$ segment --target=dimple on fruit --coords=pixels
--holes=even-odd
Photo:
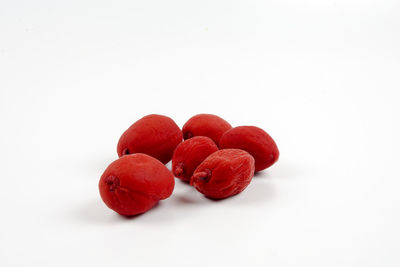
[[[244,150],[248,152],[254,157],[255,161],[255,172],[260,171],[265,169],[271,166],[278,160],[279,156],[279,151],[277,146],[275,142],[270,135],[260,128],[253,126],[240,126],[231,129],[224,134],[221,138],[220,143],[220,148],[233,148],[240,149]]]
[[[173,192],[175,182],[172,174],[165,165],[158,160],[150,156],[140,153],[131,155],[127,155],[116,160],[109,165],[101,177],[99,184],[99,189],[101,197],[104,202],[109,208],[122,215],[130,216],[146,212],[150,209],[160,200],[168,198]]]
[[[176,148],[173,155],[172,162],[172,170],[175,176],[176,177],[185,181],[189,181],[194,171],[199,164],[206,158],[211,154],[218,150],[218,148],[212,139],[204,136],[196,136],[185,141],[179,144]]]
[[[204,160],[196,169],[191,179],[191,184],[200,192],[209,198],[218,199],[222,199],[242,192],[248,185],[253,177],[255,168],[254,165],[254,159],[248,152],[238,149],[223,149],[213,153]]]
[[[182,142],[182,133],[180,129],[172,119],[166,116],[154,114],[143,117],[137,121],[124,132],[120,138],[118,143],[117,150],[119,157],[129,154],[138,153],[143,153],[151,156],[159,160],[165,164],[170,161],[174,150],[178,144]]]
[[[206,136],[212,139],[218,147],[221,136],[227,131],[233,127],[229,123],[221,118],[215,115],[209,114],[199,114],[192,117],[186,122],[182,128],[183,136],[185,140],[191,138],[195,136]]]

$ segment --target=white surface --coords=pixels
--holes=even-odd
[[[1,1],[0,6],[0,148],[1,171],[0,266],[327,266],[400,266],[399,247],[400,176],[399,171],[400,2],[379,0],[303,1],[174,1]],[[120,134],[134,121],[149,113],[169,114],[181,127],[191,115],[204,112],[218,114],[234,125],[256,125],[265,129],[275,138],[281,153],[280,162],[256,177],[243,194],[218,202],[208,200],[188,186],[177,181],[174,195],[149,212],[133,219],[126,219],[107,209],[100,199],[97,186],[99,177],[110,162],[117,158],[116,145]]]

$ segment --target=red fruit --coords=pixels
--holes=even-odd
[[[219,146],[219,141],[222,135],[228,130],[232,128],[232,127],[228,122],[221,118],[215,115],[209,114],[198,114],[189,119],[184,125],[182,129],[184,140],[188,139],[194,136],[206,136],[210,138]]]
[[[269,167],[277,161],[279,157],[279,151],[275,142],[270,135],[260,128],[252,126],[240,126],[232,129],[226,132],[222,137],[220,141],[220,148],[235,148],[244,150],[250,153],[254,157],[255,161],[255,172],[260,171],[265,169]]]
[[[218,148],[212,139],[204,136],[197,136],[192,138],[185,141],[177,146],[174,152],[172,160],[172,170],[175,176],[185,181],[189,181],[194,171],[201,162],[211,154],[218,150]]]
[[[124,132],[120,138],[118,143],[117,150],[119,157],[127,154],[142,153],[149,155],[159,160],[165,164],[170,161],[174,150],[178,144],[182,142],[182,133],[180,129],[172,119],[168,117],[160,115],[152,114],[144,117],[137,121]]]
[[[191,179],[191,184],[200,192],[209,198],[220,199],[228,197],[239,193],[247,187],[251,180],[254,174],[254,159],[248,152],[238,149],[222,149],[212,154],[203,161],[196,169]]]
[[[168,198],[172,194],[174,187],[174,177],[165,165],[156,159],[144,154],[139,153],[137,154],[124,156],[111,163],[107,168],[101,177],[99,184],[99,188],[101,197],[107,206],[111,209],[122,215],[134,215],[146,212],[150,209],[160,200]]]

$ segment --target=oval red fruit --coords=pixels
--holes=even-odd
[[[194,171],[201,162],[211,154],[218,150],[218,148],[212,139],[204,136],[196,136],[185,141],[177,146],[174,152],[172,160],[172,170],[175,176],[185,181],[189,181]]]
[[[101,177],[99,184],[99,189],[101,197],[104,202],[109,208],[122,215],[130,216],[146,212],[150,209],[160,200],[166,199],[172,194],[174,187],[174,178],[172,174],[165,165],[156,159],[145,154],[137,153],[139,154],[128,155],[120,158],[110,164]]]
[[[182,133],[180,129],[172,119],[166,116],[152,114],[144,117],[137,121],[124,132],[120,138],[118,143],[117,150],[119,157],[127,154],[142,153],[149,155],[159,160],[165,164],[170,161],[174,150],[178,144],[182,142]]]
[[[271,166],[278,160],[279,156],[279,151],[275,142],[270,135],[260,128],[253,126],[239,126],[232,129],[228,131],[221,137],[220,144],[220,148],[235,148],[244,150],[250,153],[254,157],[255,161],[255,172],[260,171],[265,169]]]
[[[228,130],[232,128],[232,127],[228,122],[221,118],[215,115],[209,114],[198,114],[189,119],[184,125],[182,129],[184,140],[188,139],[194,136],[206,136],[210,138],[219,146],[219,141],[222,135]]]
[[[209,198],[220,199],[228,197],[242,192],[249,184],[254,174],[254,159],[248,152],[238,149],[222,149],[212,154],[203,161],[196,169],[191,179],[191,184],[200,192]]]

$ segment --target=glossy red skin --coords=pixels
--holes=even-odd
[[[189,181],[194,171],[201,162],[211,154],[219,150],[218,148],[212,139],[204,136],[196,136],[185,141],[177,146],[174,152],[172,160],[172,169],[175,176],[180,179],[185,181]]]
[[[126,154],[143,153],[151,156],[159,160],[165,164],[171,160],[174,151],[177,145],[182,142],[182,133],[180,129],[171,118],[161,115],[152,114],[144,117],[137,121],[123,133],[118,142],[117,150],[119,157],[120,157]]]
[[[257,172],[265,169],[271,166],[278,160],[279,156],[279,151],[275,142],[270,135],[260,128],[253,126],[240,126],[231,129],[225,133],[222,137],[220,141],[220,148],[235,148],[244,150],[250,153],[254,157],[255,161],[255,171]]]
[[[233,127],[229,123],[221,118],[215,115],[209,114],[198,114],[189,119],[184,125],[182,129],[184,140],[188,139],[194,136],[206,136],[212,139],[218,147],[221,136],[227,131]]]
[[[191,184],[200,192],[209,198],[218,199],[226,198],[237,194],[243,191],[251,181],[254,174],[254,159],[248,152],[238,149],[222,149],[212,154],[203,161],[196,169],[191,179]]]
[[[139,153],[138,154],[128,155],[122,157],[111,163],[107,168],[101,177],[99,184],[99,189],[101,197],[104,202],[109,208],[122,215],[130,216],[140,214],[145,212],[152,208],[158,201],[168,198],[173,192],[175,182],[172,174],[165,165],[158,160],[150,156]]]

